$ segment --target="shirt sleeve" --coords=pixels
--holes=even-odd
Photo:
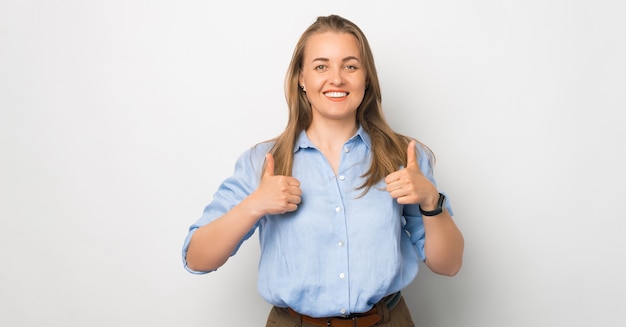
[[[185,270],[195,274],[204,274],[211,271],[197,271],[193,270],[188,267],[186,258],[190,241],[195,231],[199,228],[217,219],[229,211],[244,199],[256,189],[260,180],[261,172],[265,154],[269,148],[265,143],[254,147],[248,150],[241,155],[236,162],[233,175],[223,181],[215,193],[211,202],[205,207],[201,216],[196,222],[189,227],[188,233],[184,241],[182,252],[182,258]],[[240,241],[231,254],[231,256],[236,254],[242,243],[251,237],[258,226],[258,221]]]
[[[426,257],[424,249],[425,240],[426,236],[421,213],[418,205],[405,205],[403,211],[406,222],[405,228],[409,234],[411,241],[415,246],[422,261],[426,261]],[[426,152],[420,145],[417,148],[419,152],[418,163],[423,174],[436,186],[438,185],[435,180],[430,156]],[[446,199],[445,206],[450,215],[454,215],[451,207],[449,199],[446,194]],[[445,192],[439,191],[445,195]]]

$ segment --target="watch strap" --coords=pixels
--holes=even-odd
[[[430,211],[426,211],[422,210],[421,206],[419,207],[420,213],[424,216],[435,216],[441,214],[443,211],[445,200],[445,195],[441,193],[439,193],[439,197],[438,201],[437,206],[434,210]]]

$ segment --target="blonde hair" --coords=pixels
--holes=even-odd
[[[297,139],[301,132],[307,129],[312,121],[312,110],[305,93],[299,86],[299,77],[302,67],[306,41],[314,34],[326,32],[349,33],[355,37],[360,48],[361,56],[361,61],[365,70],[368,85],[362,102],[357,110],[356,120],[370,136],[371,140],[372,160],[370,167],[363,175],[367,180],[359,188],[364,190],[363,195],[375,184],[400,167],[406,165],[407,147],[411,138],[393,131],[386,121],[383,114],[380,87],[373,56],[368,42],[364,34],[358,26],[345,18],[335,15],[318,17],[314,23],[307,28],[301,36],[295,47],[285,79],[285,95],[289,110],[288,122],[286,128],[279,136],[271,141],[275,142],[271,150],[275,161],[275,174],[280,175],[292,175],[293,151]],[[435,159],[431,151],[422,144],[431,159]]]

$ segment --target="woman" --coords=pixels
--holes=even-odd
[[[414,326],[400,291],[416,277],[420,259],[435,273],[452,276],[461,268],[464,243],[462,235],[451,217],[451,209],[435,185],[431,168],[432,153],[425,146],[408,137],[394,132],[383,118],[379,81],[370,47],[362,31],[353,23],[339,16],[332,15],[318,18],[302,35],[296,46],[286,78],[286,94],[289,110],[289,120],[285,131],[275,139],[258,144],[247,151],[237,160],[234,175],[224,181],[198,221],[192,225],[184,244],[183,257],[186,269],[194,273],[204,273],[217,270],[258,227],[261,247],[257,290],[273,306],[266,326]]]

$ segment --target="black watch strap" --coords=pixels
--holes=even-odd
[[[443,212],[445,200],[445,195],[441,193],[439,193],[439,199],[437,205],[437,206],[434,210],[430,211],[423,211],[420,205],[420,213],[424,216],[435,216],[440,214]]]

